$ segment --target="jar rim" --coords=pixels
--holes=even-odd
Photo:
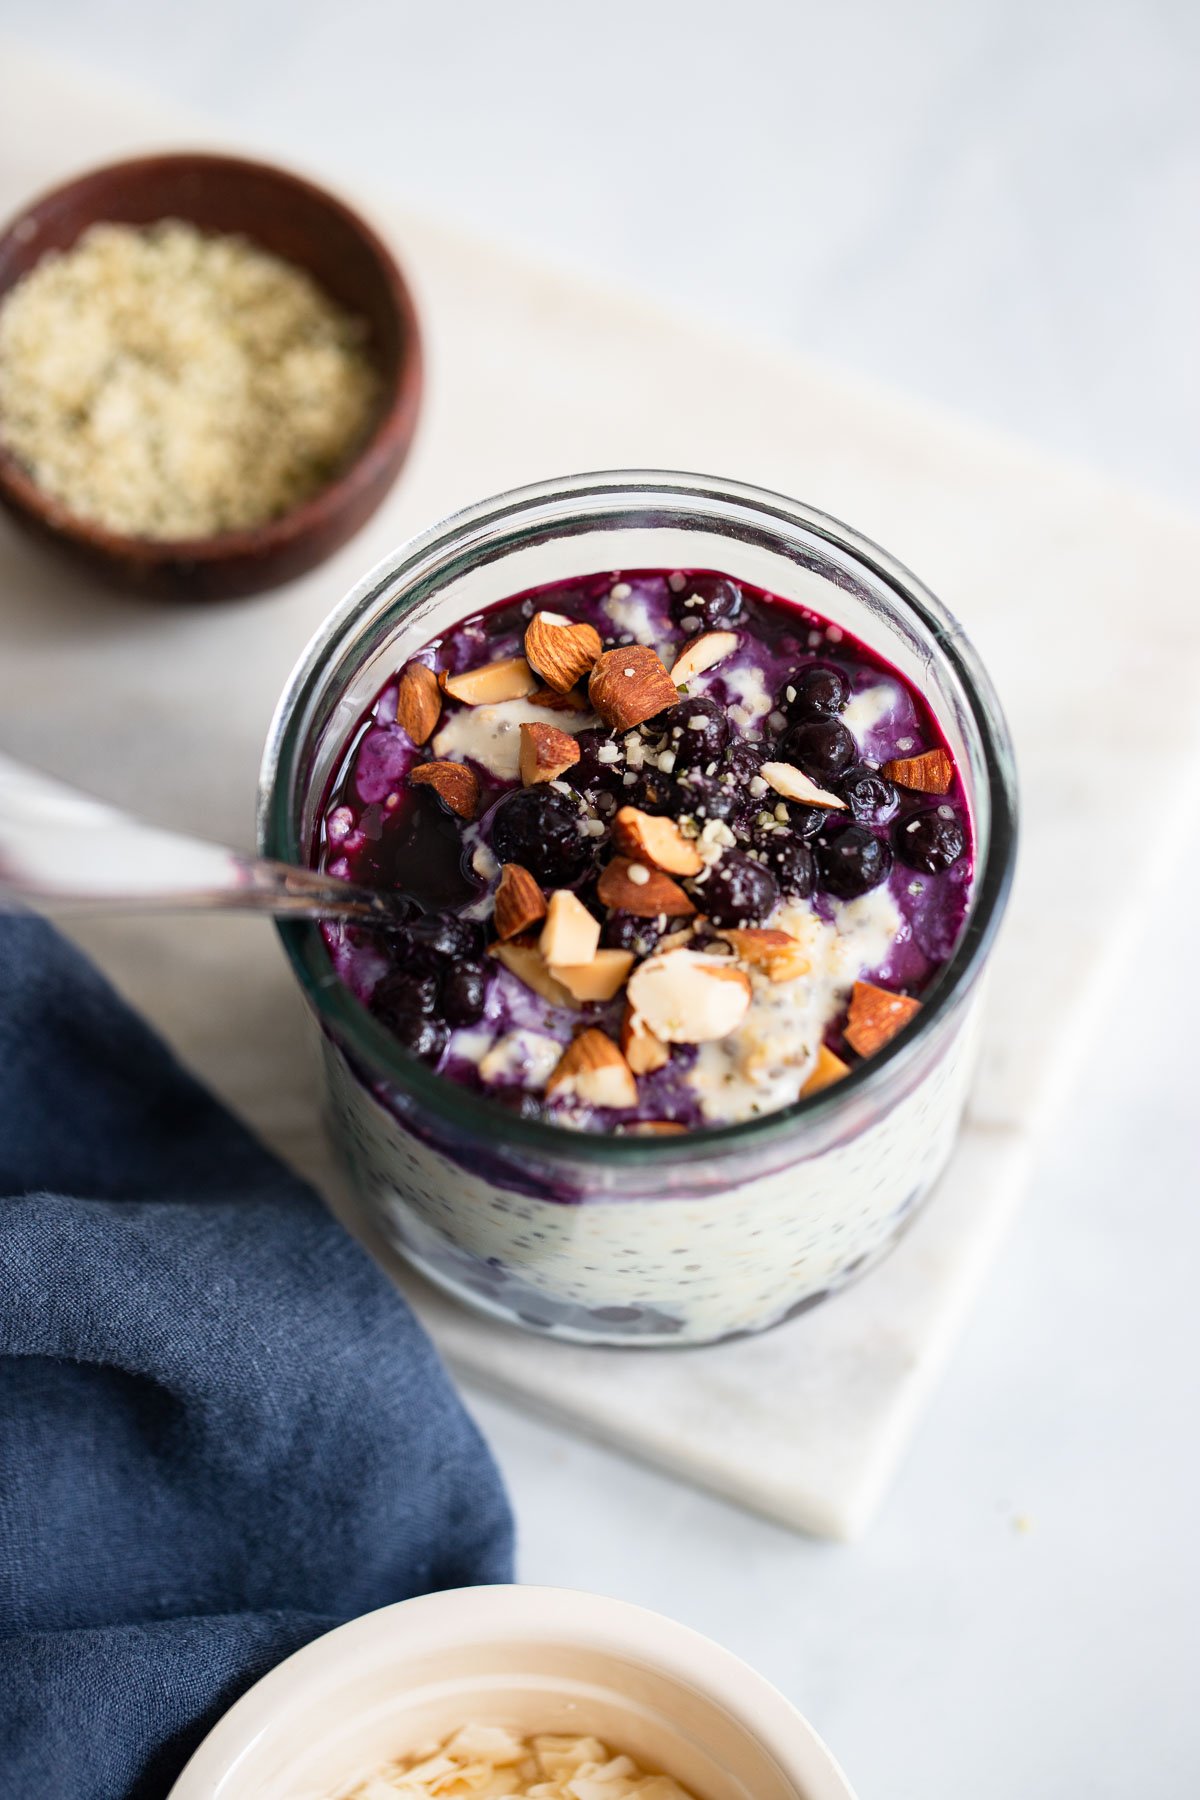
[[[556,502],[673,502],[748,510],[770,528],[799,530],[848,556],[886,588],[894,601],[932,635],[962,687],[982,757],[988,806],[988,839],[983,864],[976,868],[968,914],[953,953],[938,973],[915,1018],[883,1048],[839,1081],[785,1107],[732,1123],[698,1127],[683,1134],[599,1134],[545,1121],[521,1119],[498,1103],[439,1074],[402,1046],[337,977],[319,925],[309,921],[275,921],[289,962],[323,1029],[371,1072],[451,1128],[483,1123],[511,1149],[609,1167],[679,1164],[734,1150],[766,1147],[803,1127],[825,1128],[857,1106],[901,1088],[931,1033],[973,990],[1000,924],[1012,882],[1017,844],[1016,774],[1011,740],[1003,711],[980,659],[955,616],[896,557],[832,516],[768,489],[715,477],[655,470],[614,470],[567,476],[511,489],[449,515],[384,556],[328,615],[305,647],[279,700],[264,749],[258,793],[257,828],[259,854],[294,865],[305,862],[294,801],[305,727],[317,701],[332,650],[385,603],[392,611],[421,570],[449,562],[453,575],[499,531],[517,529],[522,518]],[[706,521],[719,530],[720,515]]]

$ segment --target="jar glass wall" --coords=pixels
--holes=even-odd
[[[465,617],[529,588],[620,568],[710,568],[812,609],[886,659],[927,698],[958,764],[975,832],[975,880],[964,933],[909,1029],[838,1084],[775,1113],[673,1137],[603,1136],[523,1119],[439,1076],[404,1050],[335,977],[321,933],[314,924],[281,924],[285,947],[322,1031],[333,1135],[359,1199],[381,1232],[432,1280],[492,1315],[581,1342],[691,1344],[770,1326],[839,1287],[892,1244],[949,1159],[972,1069],[980,981],[1010,885],[1015,844],[1014,774],[1007,732],[991,687],[958,623],[903,567],[845,526],[786,498],[721,480],[627,471],[559,480],[501,496],[453,517],[385,559],[334,612],[307,649],[277,710],[263,765],[258,828],[262,853],[294,863],[314,861],[327,786],[359,718],[388,677],[421,646]]]

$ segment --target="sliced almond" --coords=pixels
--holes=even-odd
[[[579,1010],[579,1003],[571,992],[551,974],[535,942],[530,939],[516,939],[511,941],[497,942],[489,947],[489,954],[495,957],[526,986],[553,1004]]]
[[[656,653],[646,646],[631,645],[604,652],[595,663],[590,676],[588,690],[592,707],[605,723],[616,730],[628,730],[675,703],[678,697],[671,677]]]
[[[589,709],[586,699],[576,690],[560,693],[547,686],[539,688],[529,696],[530,705],[557,711],[568,711],[576,713],[587,713]]]
[[[856,982],[853,987],[844,1038],[859,1056],[868,1057],[876,1053],[894,1037],[920,1010],[920,1002],[913,998],[886,990],[865,982]]]
[[[524,657],[515,657],[480,666],[456,675],[443,674],[438,678],[445,693],[470,706],[490,705],[530,696],[540,684]]]
[[[635,970],[628,983],[628,1000],[638,1023],[665,1043],[698,1043],[723,1039],[738,1027],[750,1006],[751,986],[747,973],[710,956],[686,950],[678,950],[650,957]]]
[[[622,1135],[651,1136],[685,1134],[687,1127],[677,1121],[654,1121],[637,1121],[619,1128]]]
[[[546,915],[547,904],[540,887],[531,874],[517,863],[506,863],[503,867],[494,899],[493,921],[498,937],[503,940],[513,938],[528,931]]]
[[[520,738],[519,766],[522,783],[527,786],[554,780],[566,770],[580,760],[580,749],[574,737],[549,724],[520,723]]]
[[[614,998],[626,981],[636,959],[633,952],[610,948],[598,949],[590,961],[579,965],[553,965],[551,972],[580,1002],[606,1003]]]
[[[573,622],[561,615],[539,611],[531,619],[525,633],[524,646],[527,660],[549,687],[561,694],[568,692],[594,666],[602,651],[602,640],[597,630],[589,624]]]
[[[670,679],[676,687],[681,687],[698,675],[713,667],[736,649],[739,641],[737,632],[729,631],[709,631],[701,634],[690,641],[670,669]]]
[[[782,762],[769,762],[763,764],[760,771],[761,776],[781,797],[811,806],[844,811],[847,804],[845,800],[816,786],[802,771],[790,764]]]
[[[671,877],[645,863],[619,856],[613,858],[602,872],[597,885],[598,896],[605,906],[641,917],[688,916],[696,910],[686,893]]]
[[[914,791],[945,795],[953,784],[955,772],[954,765],[948,753],[940,747],[912,758],[894,759],[883,764],[880,771],[885,777],[901,786]]]
[[[800,1090],[800,1098],[808,1097],[844,1077],[851,1072],[848,1065],[822,1044],[819,1049],[815,1066]]]
[[[546,919],[539,941],[539,950],[547,964],[579,965],[589,963],[595,955],[599,942],[601,925],[574,893],[564,889],[553,892],[550,897]]]
[[[591,1105],[604,1108],[624,1108],[636,1106],[638,1096],[635,1078],[618,1047],[607,1034],[589,1026],[578,1033],[567,1048],[547,1081],[547,1092],[577,1098]]]
[[[704,868],[704,861],[694,843],[684,837],[677,824],[669,818],[651,815],[631,806],[622,806],[615,815],[613,831],[615,845],[630,858],[671,874],[689,876],[698,874]]]
[[[442,692],[436,673],[426,665],[411,661],[401,672],[398,685],[396,719],[414,744],[423,745],[434,731],[441,713],[443,701]]]
[[[649,1074],[665,1066],[669,1060],[670,1051],[645,1025],[628,1004],[625,1009],[620,1032],[620,1046],[631,1069],[638,1075]]]
[[[480,794],[480,785],[477,777],[471,769],[463,764],[450,761],[432,761],[414,766],[409,775],[409,784],[417,786],[427,785],[433,788],[445,805],[462,819],[472,819],[477,811]]]
[[[811,972],[811,962],[800,941],[786,931],[770,928],[733,928],[720,932],[721,937],[731,945],[740,960],[763,971],[773,983],[792,981]]]

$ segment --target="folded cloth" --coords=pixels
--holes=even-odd
[[[76,950],[38,919],[0,918],[0,1762],[0,1792],[43,1800],[109,1800],[162,1795],[205,1730],[270,1665],[348,1616],[428,1590],[511,1578],[511,1519],[497,1473],[422,1330],[391,1285],[314,1196],[201,1088]]]

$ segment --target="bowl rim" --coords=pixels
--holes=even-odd
[[[213,151],[172,150],[119,159],[98,165],[38,193],[0,228],[0,254],[24,233],[42,211],[115,175],[145,178],[159,171],[214,168],[266,179],[303,196],[338,219],[360,240],[382,274],[400,330],[402,347],[397,372],[371,432],[340,472],[303,502],[263,524],[192,538],[144,538],[117,532],[70,510],[40,487],[0,440],[0,495],[52,533],[101,554],[149,568],[180,562],[209,564],[282,549],[336,517],[378,465],[406,448],[415,427],[423,380],[423,340],[412,291],[396,259],[372,225],[338,195],[295,171],[262,159]],[[80,233],[104,219],[99,211],[82,226]],[[0,306],[14,284],[0,288]]]
[[[525,1641],[556,1637],[616,1654],[633,1654],[723,1707],[767,1750],[796,1789],[796,1800],[856,1800],[847,1776],[814,1728],[783,1693],[745,1661],[706,1635],[665,1615],[625,1600],[573,1588],[511,1584],[443,1590],[394,1603],[350,1620],[293,1653],[250,1687],[208,1731],[169,1791],[168,1800],[219,1800],[224,1784],[287,1708],[303,1700],[316,1702],[330,1673],[352,1678],[357,1668],[378,1665],[401,1634],[409,1655],[425,1636],[429,1642],[494,1642],[509,1637]]]

